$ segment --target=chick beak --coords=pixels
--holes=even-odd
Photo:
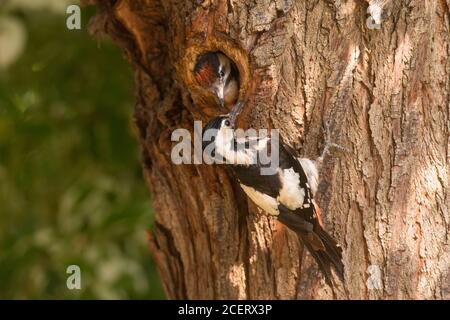
[[[237,117],[240,113],[244,105],[244,102],[242,101],[238,101],[230,112],[229,115],[229,117],[231,125],[232,126],[234,127],[235,123],[236,123]]]
[[[222,109],[226,109],[225,108],[224,98],[219,97],[219,102]]]
[[[224,92],[224,86],[222,85],[220,85],[217,89],[216,93],[221,107],[223,109],[225,109]]]

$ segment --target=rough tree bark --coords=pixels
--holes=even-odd
[[[450,59],[449,0],[404,0],[398,1],[326,0],[87,0],[97,4],[99,11],[90,28],[95,32],[106,32],[115,40],[135,67],[137,94],[134,120],[139,133],[145,177],[151,189],[156,216],[150,246],[169,298],[259,298],[419,299],[450,298],[449,209],[449,155]],[[318,201],[325,215],[326,227],[344,247],[345,283],[333,292],[324,282],[310,256],[304,252],[293,234],[273,219],[265,217],[243,194],[229,173],[222,168],[204,165],[175,165],[170,161],[172,131],[177,128],[193,129],[193,121],[199,119],[205,121],[218,112],[213,97],[198,87],[192,76],[195,59],[202,51],[223,51],[237,63],[241,78],[241,96],[250,100],[239,122],[241,128],[280,128],[282,137],[301,154],[314,159],[320,153],[323,142],[322,122],[329,122],[334,141],[350,149],[350,153],[335,153],[327,157],[321,173]],[[372,10],[374,20],[382,19],[381,29],[367,27],[367,8],[378,4],[382,9],[381,18]]]

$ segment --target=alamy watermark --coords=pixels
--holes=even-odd
[[[76,5],[71,5],[67,7],[66,12],[69,15],[66,20],[66,25],[67,29],[72,30],[80,30],[81,28],[81,11],[80,6]]]
[[[370,265],[367,270],[369,276],[366,283],[368,289],[371,290],[383,290],[382,272],[381,268],[377,265]]]
[[[186,164],[226,164],[259,165],[261,175],[272,175],[276,173],[279,166],[279,129],[274,129],[270,130],[270,136],[268,129],[263,129],[257,130],[252,128],[247,130],[227,128],[221,130],[213,129],[208,129],[203,133],[202,121],[194,121],[194,125],[193,138],[190,131],[186,129],[180,128],[173,131],[171,137],[171,141],[177,142],[173,147],[171,153],[171,159],[173,163],[177,165]]]
[[[366,12],[368,16],[366,20],[366,24],[367,28],[371,30],[376,29],[378,30],[381,29],[381,24],[382,8],[381,6],[377,4],[373,4],[368,7]]]
[[[71,265],[67,267],[66,272],[66,273],[70,275],[68,276],[66,281],[66,285],[69,290],[81,290],[81,270],[79,266],[77,265]]]
[[[368,7],[366,12],[367,14],[366,27],[371,30],[381,30],[382,22],[386,20],[391,14],[389,8],[389,1],[385,0],[373,0]]]

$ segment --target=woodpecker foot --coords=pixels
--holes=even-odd
[[[329,152],[331,148],[335,148],[343,152],[350,152],[350,150],[344,147],[333,142],[331,142],[331,138],[330,127],[329,122],[325,122],[323,125],[323,129],[325,133],[325,143],[324,148],[320,156],[317,160],[320,163],[322,163],[325,157]]]

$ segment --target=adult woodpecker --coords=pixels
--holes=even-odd
[[[226,56],[220,52],[208,52],[199,57],[194,68],[194,76],[200,86],[216,95],[222,108],[226,107],[229,109],[236,103],[239,92],[239,73],[234,63]]]
[[[203,150],[211,152],[215,157],[219,156],[223,158],[225,165],[229,166],[235,174],[243,190],[252,201],[266,213],[275,217],[282,223],[295,232],[318,264],[325,277],[326,282],[332,287],[332,278],[331,267],[333,267],[341,280],[343,280],[344,270],[342,259],[342,249],[337,243],[324,229],[320,214],[320,210],[314,201],[314,196],[317,191],[319,178],[316,162],[306,158],[297,158],[291,148],[279,141],[272,141],[273,137],[248,137],[238,138],[235,133],[235,123],[238,115],[243,106],[243,102],[238,102],[228,114],[219,116],[209,121],[204,129]],[[278,146],[278,166],[271,175],[263,175],[261,170],[264,165],[259,159],[258,153],[273,154],[273,145]],[[215,130],[215,134],[211,136],[207,134],[209,129]],[[329,149],[326,145],[324,153]]]

